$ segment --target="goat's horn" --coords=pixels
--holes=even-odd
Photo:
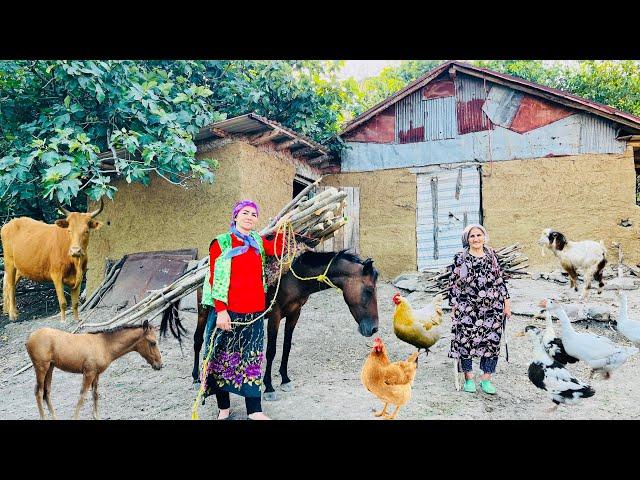
[[[67,216],[71,214],[71,212],[62,206],[58,200],[56,196],[53,197],[54,201],[54,202],[59,210],[61,211]]]
[[[103,209],[104,205],[103,199],[101,197],[100,201],[101,203],[100,207],[96,210],[90,213],[91,217],[92,218],[96,217]]]

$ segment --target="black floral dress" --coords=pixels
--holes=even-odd
[[[500,350],[500,344],[505,316],[504,312],[505,300],[510,297],[503,274],[494,258],[493,253],[485,249],[485,256],[476,257],[467,252],[460,252],[455,255],[449,282],[449,302],[454,310],[452,318],[452,332],[453,336],[448,356],[452,358],[489,357],[498,357]]]

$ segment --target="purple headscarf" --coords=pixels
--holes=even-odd
[[[243,207],[249,206],[255,209],[257,214],[259,215],[259,210],[258,205],[254,202],[250,200],[241,200],[234,205],[232,213],[230,226],[233,227],[235,226],[235,219],[238,214]]]
[[[255,209],[257,214],[259,214],[259,210],[257,204],[250,200],[243,200],[236,203],[233,208],[230,226],[230,232],[243,242],[242,246],[233,248],[226,252],[224,256],[226,258],[231,258],[244,253],[250,249],[248,248],[253,248],[257,254],[260,254],[259,246],[255,239],[249,235],[244,234],[237,229],[235,219],[242,208],[249,206]]]

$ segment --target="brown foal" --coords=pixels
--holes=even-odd
[[[77,419],[88,389],[91,387],[93,392],[93,418],[98,420],[98,377],[116,359],[135,350],[157,371],[162,367],[162,359],[157,344],[155,329],[146,321],[140,326],[123,326],[101,332],[82,334],[72,334],[58,329],[42,328],[32,332],[26,343],[27,350],[33,364],[36,375],[35,395],[41,419],[46,419],[42,403],[44,397],[52,417],[57,418],[50,398],[52,374],[55,366],[66,372],[83,373],[83,381],[79,399],[74,414],[74,419]]]

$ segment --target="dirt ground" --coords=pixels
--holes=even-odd
[[[528,380],[527,368],[532,356],[529,339],[513,335],[527,324],[545,325],[542,320],[515,315],[506,327],[510,361],[505,361],[503,348],[494,382],[499,392],[494,396],[457,392],[454,387],[452,361],[446,357],[450,338],[442,338],[426,359],[421,357],[413,388],[413,398],[399,412],[398,419],[640,419],[640,383],[635,375],[640,374],[640,354],[633,357],[615,372],[610,380],[592,379],[596,395],[576,405],[562,406],[553,414],[545,412],[552,404],[544,391],[536,389]],[[337,291],[329,290],[312,296],[303,311],[293,339],[289,373],[295,388],[287,393],[277,388],[278,400],[263,403],[264,412],[275,419],[373,419],[372,412],[382,404],[360,384],[360,371],[373,339],[360,336],[346,305]],[[176,339],[168,337],[160,342],[164,368],[155,372],[135,351],[115,361],[100,378],[100,410],[102,419],[189,419],[196,392],[191,376],[193,354],[191,344],[185,341],[182,351]],[[29,333],[43,326],[60,327],[59,320],[50,318],[6,324],[0,331],[0,419],[38,419],[34,391],[35,378],[32,368],[17,376],[12,374],[29,361],[23,344]],[[378,290],[380,325],[379,335],[386,342],[391,360],[405,359],[414,348],[396,339],[392,330],[393,305],[390,298],[398,290],[389,283],[380,283]],[[520,303],[549,296],[564,296],[574,301],[577,296],[568,287],[541,280],[522,279],[509,282],[515,312]],[[56,370],[53,376],[52,399],[60,419],[71,418],[81,385],[81,376]],[[622,344],[630,344],[605,323],[578,322],[575,328],[605,335]],[[631,318],[640,318],[640,290],[627,291]],[[592,295],[593,303],[614,305],[613,312],[618,314],[614,291],[606,291],[600,296]],[[212,419],[217,413],[214,397],[198,408],[201,419]],[[241,397],[231,396],[235,419],[247,418]],[[590,369],[580,362],[569,367],[579,379],[587,380]],[[192,335],[195,325],[195,313],[186,313],[183,320]],[[91,403],[89,394],[80,418],[91,419]],[[282,346],[283,322],[278,340],[278,352],[274,368],[277,373]],[[425,305],[425,300],[415,302],[416,308]],[[444,323],[451,324],[448,313]],[[276,372],[274,385],[280,381]]]

